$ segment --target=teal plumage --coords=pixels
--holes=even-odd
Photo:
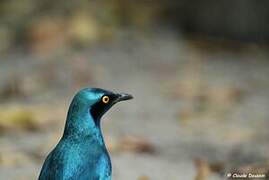
[[[76,94],[71,103],[69,109],[66,121],[64,133],[58,144],[46,158],[39,176],[39,180],[111,180],[111,162],[103,138],[100,125],[100,120],[103,114],[108,110],[116,103],[123,100],[127,100],[132,98],[132,96],[127,94],[118,94],[101,89],[93,88],[87,88],[81,90]]]

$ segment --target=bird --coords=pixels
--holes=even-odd
[[[49,153],[44,162],[39,175],[38,180],[111,180],[112,169],[110,157],[109,155],[104,141],[100,124],[101,118],[113,105],[121,101],[132,99],[132,95],[124,93],[114,93],[114,92],[98,88],[84,88],[77,92],[70,105],[68,111],[63,134],[55,148]]]

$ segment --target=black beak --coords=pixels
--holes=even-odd
[[[123,93],[119,93],[121,94],[117,94],[117,97],[116,102],[118,102],[128,100],[133,99],[133,96],[129,94]]]

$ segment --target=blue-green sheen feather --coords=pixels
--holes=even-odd
[[[74,98],[70,106],[67,118],[64,134],[60,141],[54,149],[48,156],[45,161],[38,180],[111,180],[111,161],[104,143],[100,127],[94,123],[94,120],[89,111],[89,107],[103,94],[97,93],[86,93],[92,89],[86,89],[79,92]]]

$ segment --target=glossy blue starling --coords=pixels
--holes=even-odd
[[[67,116],[64,132],[62,137],[57,145],[48,155],[44,163],[39,176],[39,180],[111,180],[111,163],[109,155],[104,142],[100,125],[100,120],[102,116],[107,111],[116,103],[120,101],[132,99],[131,95],[123,93],[120,94],[105,90],[96,88],[86,88],[79,91],[75,96],[71,102]]]

